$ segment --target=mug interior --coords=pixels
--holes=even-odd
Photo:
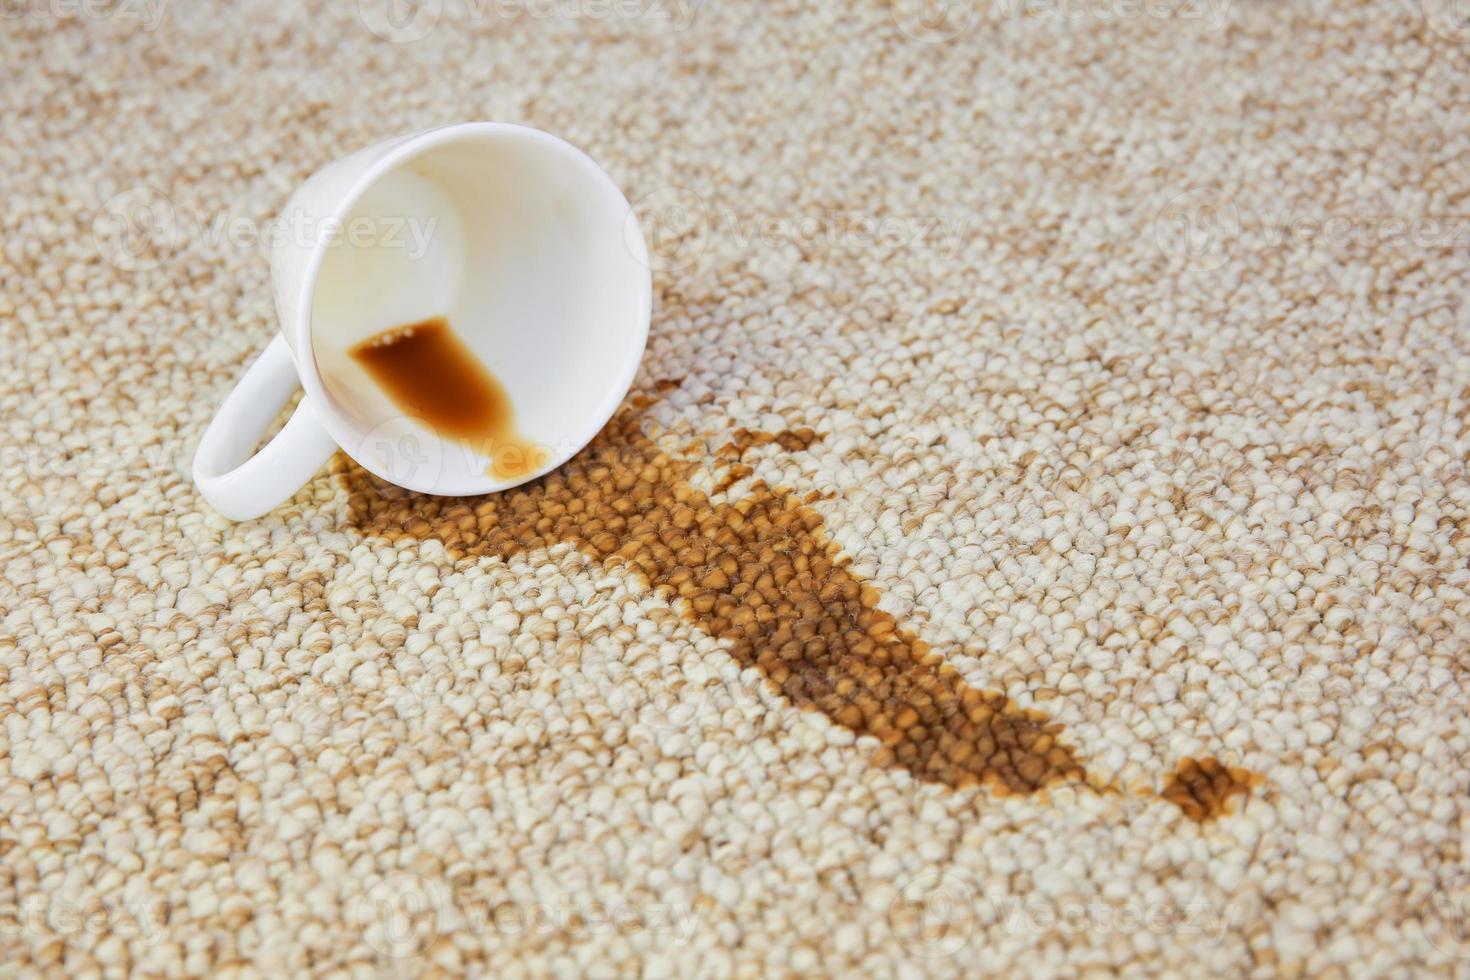
[[[630,386],[647,337],[650,271],[628,203],[607,175],[581,152],[547,134],[517,127],[488,126],[411,145],[367,182],[348,209],[338,237],[322,255],[312,296],[310,333],[313,358],[334,413],[347,430],[343,448],[369,470],[408,489],[441,494],[478,494],[515,485],[561,464],[595,435]],[[545,465],[510,481],[489,475],[484,450],[442,438],[429,425],[398,408],[348,351],[381,331],[445,317],[450,328],[503,386],[511,399],[517,428],[526,441],[545,448]]]

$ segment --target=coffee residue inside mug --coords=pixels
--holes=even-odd
[[[514,409],[507,391],[451,328],[445,317],[437,317],[380,332],[350,348],[349,352],[401,411],[422,421],[443,437],[454,439],[491,459],[486,472],[497,479],[514,479],[539,470],[549,461],[549,450],[522,437],[515,426]]]

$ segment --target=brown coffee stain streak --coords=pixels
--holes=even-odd
[[[714,493],[723,493],[740,481],[754,475],[754,468],[743,462],[744,456],[750,449],[774,444],[789,452],[805,450],[816,440],[816,433],[810,428],[805,427],[794,430],[785,430],[775,433],[738,428],[732,434],[731,440],[714,451],[717,458],[727,463],[726,472],[714,487]]]
[[[1250,790],[1262,784],[1264,777],[1245,768],[1225,765],[1217,759],[1209,757],[1196,759],[1186,757],[1181,760],[1175,773],[1170,776],[1161,794],[1161,798],[1178,806],[1186,816],[1198,823],[1203,823],[1231,812],[1233,799],[1248,795]]]
[[[635,399],[572,461],[540,479],[496,495],[470,499],[429,498],[396,489],[345,462],[352,523],[375,536],[439,540],[457,558],[507,557],[567,543],[608,567],[624,566],[710,635],[726,641],[737,663],[758,668],[777,690],[798,707],[820,711],[835,723],[880,742],[876,762],[905,769],[921,780],[953,787],[983,785],[1007,793],[1031,793],[1055,783],[1084,779],[1082,767],[1057,737],[1060,727],[1038,711],[1020,709],[1002,693],[969,687],[951,665],[877,606],[879,592],[854,574],[826,532],[821,517],[796,494],[755,481],[737,500],[716,500],[693,484],[709,457],[672,455],[657,445],[639,422],[648,399]],[[807,429],[773,434],[738,430],[724,456],[761,446],[802,449],[817,437]]]
[[[731,440],[723,445],[718,452],[721,456],[738,459],[743,457],[746,452],[752,448],[774,444],[789,452],[805,450],[817,439],[815,431],[807,426],[793,430],[785,430],[774,433],[738,428],[732,433]]]

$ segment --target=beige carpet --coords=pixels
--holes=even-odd
[[[1470,11],[1450,0],[1286,4],[1251,0],[992,0],[805,5],[639,0],[428,0],[393,17],[378,0],[311,5],[0,0],[0,413],[0,975],[413,974],[730,976],[991,974],[1462,975],[1470,968],[1470,166]],[[439,502],[385,488],[341,456],[285,508],[237,526],[208,511],[186,475],[193,449],[218,402],[275,329],[263,244],[293,187],[330,158],[390,135],[471,117],[528,122],[585,147],[637,201],[657,257],[652,338],[634,393],[597,443],[556,475],[495,499]]]

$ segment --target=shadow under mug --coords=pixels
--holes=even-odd
[[[583,152],[547,133],[518,125],[470,121],[385,141],[329,164],[306,181],[289,200],[272,245],[271,274],[280,330],[223,402],[194,455],[193,478],[208,503],[229,519],[244,520],[266,513],[296,493],[339,448],[374,475],[409,490],[438,495],[474,495],[504,490],[558,467],[588,443],[612,416],[634,379],[647,339],[651,305],[651,278],[646,246],[633,211],[613,180]],[[507,480],[489,474],[485,452],[436,433],[431,425],[397,407],[348,353],[354,345],[387,329],[444,317],[458,337],[507,389],[521,436],[541,448],[536,467]],[[267,445],[254,450],[299,386],[304,395],[288,422]]]

